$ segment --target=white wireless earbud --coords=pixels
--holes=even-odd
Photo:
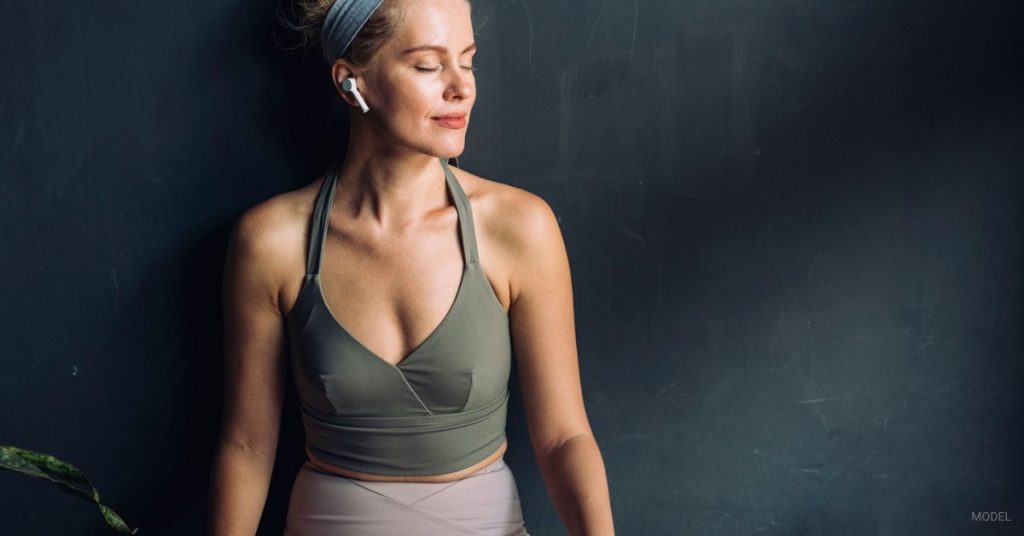
[[[369,109],[358,89],[356,85],[356,80],[350,77],[345,79],[342,84],[342,90],[352,93],[358,102],[364,114],[370,110]]]

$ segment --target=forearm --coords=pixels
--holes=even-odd
[[[272,458],[230,444],[222,443],[218,447],[211,471],[208,536],[251,536],[256,534],[268,492],[273,463]]]
[[[608,484],[602,457],[596,442],[592,436],[577,436],[549,452],[538,462],[549,494],[560,517],[570,536],[612,536],[614,532]]]

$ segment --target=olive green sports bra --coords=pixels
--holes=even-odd
[[[296,303],[286,319],[293,372],[300,401],[307,449],[316,457],[331,464],[358,471],[384,475],[433,475],[458,471],[483,460],[496,451],[505,438],[509,378],[512,352],[508,318],[479,263],[470,203],[445,159],[441,159],[446,183],[457,210],[464,263],[462,277],[454,302],[436,329],[397,365],[385,361],[360,343],[336,320],[323,299],[320,275],[321,259],[337,177],[336,171],[328,174],[318,194],[311,220],[306,274]]]

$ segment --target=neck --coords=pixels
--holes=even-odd
[[[400,228],[424,217],[427,213],[447,204],[447,187],[441,162],[438,157],[407,148],[366,141],[373,138],[352,133],[343,164],[339,167],[334,205],[345,212],[348,219],[368,219],[383,228]]]

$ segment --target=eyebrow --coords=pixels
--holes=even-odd
[[[411,48],[402,51],[401,54],[405,55],[410,53],[422,51],[431,50],[443,53],[447,52],[447,48],[439,45],[423,45]],[[460,53],[464,54],[477,48],[475,41]]]

